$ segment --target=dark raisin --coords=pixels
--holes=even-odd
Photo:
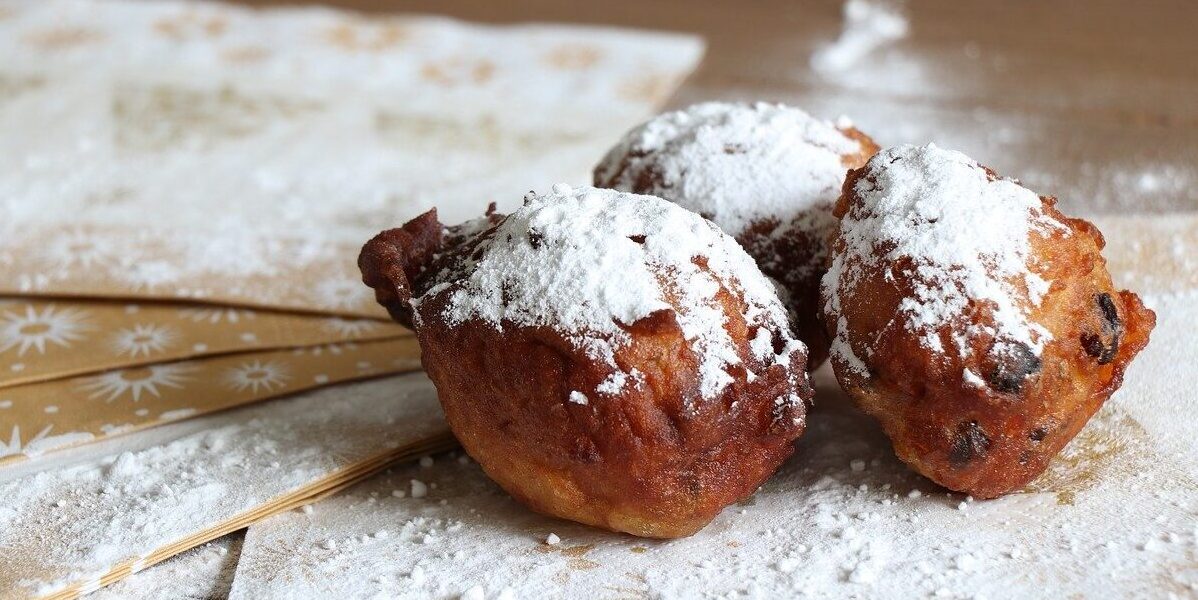
[[[512,300],[511,293],[512,285],[510,281],[505,280],[500,284],[501,300],[501,304],[504,306],[508,306]]]
[[[771,346],[775,355],[781,355],[787,343],[780,331],[773,331],[771,338]]]
[[[1036,442],[1042,441],[1046,437],[1047,433],[1047,429],[1042,426],[1034,429],[1029,433],[1029,439]]]
[[[1111,328],[1119,329],[1120,321],[1116,307],[1110,295],[1105,292],[1097,296],[1097,302],[1103,314],[1104,319]]]
[[[1015,342],[1004,346],[1004,351],[999,353],[992,353],[996,363],[993,369],[988,375],[987,380],[992,388],[1002,393],[1018,393],[1027,377],[1039,371],[1042,364],[1041,359],[1034,354],[1030,347],[1020,342]]]
[[[646,235],[632,235],[627,238],[638,244],[644,244],[646,239]]]
[[[542,246],[544,235],[540,232],[534,229],[530,229],[527,234],[528,241],[533,250],[538,250]]]
[[[953,439],[949,454],[950,462],[955,466],[963,466],[976,458],[985,454],[991,445],[991,441],[979,424],[975,421],[968,421],[960,424]]]
[[[1100,333],[1085,332],[1081,335],[1080,340],[1084,351],[1089,355],[1097,359],[1098,364],[1103,365],[1112,361],[1117,354],[1122,334],[1122,324],[1113,300],[1109,294],[1103,293],[1096,296],[1096,302],[1102,315],[1103,321]]]
[[[1096,357],[1101,357],[1105,350],[1104,345],[1100,336],[1096,334],[1086,332],[1081,334],[1080,339],[1081,344],[1084,350],[1089,356]]]
[[[674,188],[673,184],[667,180],[664,170],[657,164],[651,163],[637,173],[637,176],[633,186],[633,191],[641,193],[648,193],[652,190]]]

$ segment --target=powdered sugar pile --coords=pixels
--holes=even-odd
[[[658,311],[672,310],[684,335],[700,361],[700,391],[702,398],[713,398],[733,381],[726,369],[743,361],[737,345],[725,328],[727,314],[717,296],[723,289],[742,298],[748,306],[745,316],[750,328],[752,354],[766,365],[789,363],[790,354],[806,348],[789,334],[786,313],[771,282],[761,275],[752,259],[732,240],[707,220],[659,198],[586,187],[575,189],[559,183],[550,194],[528,196],[524,205],[506,218],[457,272],[443,273],[438,284],[412,303],[417,304],[445,292],[450,296],[443,318],[453,326],[477,318],[498,328],[506,324],[553,327],[594,358],[608,363],[617,373],[601,386],[600,394],[619,389],[637,373],[620,373],[613,354],[632,340],[620,325],[630,325]],[[787,343],[776,355],[771,342],[778,335]]]
[[[906,145],[884,150],[867,163],[867,176],[857,182],[855,191],[859,199],[841,220],[840,238],[846,243],[843,251],[835,251],[831,267],[822,284],[828,315],[841,315],[841,300],[852,293],[862,278],[880,276],[866,271],[863,265],[912,262],[899,276],[912,280],[914,294],[899,305],[899,316],[908,330],[919,335],[923,345],[933,352],[946,353],[941,329],[952,327],[951,341],[960,357],[971,353],[969,341],[978,336],[994,337],[997,351],[1014,351],[1014,344],[1021,344],[1038,354],[1051,334],[1029,318],[1029,310],[1040,303],[1050,284],[1029,270],[1029,239],[1032,234],[1047,235],[1064,227],[1043,212],[1038,195],[1008,179],[992,179],[984,168],[961,153],[938,148],[934,144],[920,147]],[[843,316],[839,317],[831,353],[856,371],[865,373],[864,365],[848,344],[848,328]],[[971,302],[989,305],[993,323],[967,324],[961,320]]]
[[[709,103],[696,104],[684,110],[663,114],[628,133],[596,168],[596,180],[610,182],[613,188],[631,190],[647,174],[655,179],[651,190],[638,190],[663,197],[710,218],[730,235],[739,236],[752,224],[763,221],[779,221],[786,223],[815,207],[832,205],[838,195],[846,171],[841,156],[860,152],[858,143],[841,133],[834,124],[812,117],[800,109],[778,104],[759,103],[751,104]],[[803,228],[817,228],[834,223],[829,211],[811,211],[811,222]]]

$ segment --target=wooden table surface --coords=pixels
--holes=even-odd
[[[684,0],[590,2],[441,0],[339,0],[328,4],[369,12],[433,13],[482,22],[506,23],[538,21],[617,25],[698,33],[708,41],[704,64],[671,101],[673,107],[707,99],[760,99],[793,103],[828,118],[846,114],[882,144],[933,142],[961,150],[1006,175],[1018,177],[1040,193],[1060,196],[1063,208],[1081,213],[1198,211],[1198,1],[1156,0],[1135,3],[1117,0],[1015,0],[999,2],[972,0],[922,0],[905,5],[911,29],[905,38],[878,49],[845,71],[821,74],[810,67],[811,54],[837,39],[844,23],[842,2],[835,0],[728,2]],[[257,6],[276,2],[248,0]]]

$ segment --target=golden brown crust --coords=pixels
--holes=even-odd
[[[695,354],[670,310],[661,310],[624,327],[632,341],[615,352],[615,367],[589,356],[559,330],[505,323],[499,328],[476,319],[451,325],[441,318],[451,294],[439,292],[420,297],[477,244],[466,238],[450,242],[434,233],[448,231],[427,214],[397,230],[385,232],[367,244],[360,261],[363,276],[392,314],[415,323],[425,370],[435,384],[449,424],[467,452],[480,463],[489,476],[520,501],[542,513],[645,537],[670,538],[689,535],[699,530],[729,504],[751,495],[793,451],[793,440],[801,434],[812,392],[805,376],[805,353],[794,351],[788,365],[762,363],[749,349],[749,338],[757,333],[746,321],[747,303],[726,288],[716,296],[728,314],[727,330],[740,350],[743,365],[728,369],[734,381],[715,398],[699,398],[699,357]],[[572,390],[597,390],[618,368],[619,372],[636,374],[637,380],[615,393],[593,394],[587,405],[568,401]],[[791,395],[803,399],[797,404],[777,402]],[[421,297],[413,315],[411,298]]]
[[[387,310],[395,321],[409,328],[414,328],[410,301],[424,292],[436,276],[454,267],[453,263],[462,255],[462,246],[476,242],[480,233],[501,221],[503,216],[495,211],[495,204],[491,203],[483,218],[450,228],[441,223],[434,208],[405,223],[402,227],[383,231],[367,242],[360,251],[358,264],[364,283],[375,291],[376,301]]]
[[[572,390],[596,388],[611,372],[573,346],[557,332],[547,328],[505,327],[502,332],[485,325],[450,327],[438,323],[420,330],[424,365],[438,389],[449,422],[464,447],[505,490],[538,512],[645,537],[671,538],[694,534],[729,504],[750,496],[793,450],[792,440],[802,432],[802,407],[792,407],[778,415],[771,399],[789,394],[786,371],[776,365],[748,384],[741,373],[736,384],[715,401],[687,405],[698,384],[695,374],[698,360],[690,351],[670,313],[663,311],[628,327],[634,341],[616,355],[622,369],[642,373],[643,381],[614,396],[601,396],[582,406],[565,400]]]
[[[880,420],[899,457],[921,473],[947,488],[989,499],[1017,489],[1034,479],[1120,385],[1127,365],[1146,344],[1156,318],[1131,291],[1115,291],[1101,253],[1103,237],[1090,222],[1066,217],[1055,208],[1055,198],[1041,197],[1044,212],[1065,226],[1067,231],[1032,236],[1030,268],[1051,285],[1031,319],[1051,332],[1051,339],[1038,357],[1029,352],[996,360],[982,338],[975,338],[967,359],[931,353],[914,335],[900,327],[887,327],[903,299],[914,297],[911,280],[892,276],[905,270],[899,265],[871,264],[849,298],[841,298],[842,314],[854,342],[869,338],[869,352],[856,352],[868,366],[868,376],[838,367],[837,375],[845,389],[862,409]],[[864,168],[851,171],[835,213],[841,219],[858,199],[855,183],[867,174]],[[988,310],[973,306],[973,319],[990,319]],[[966,369],[981,376],[985,385],[964,380]],[[834,252],[844,250],[840,239]],[[828,328],[836,326],[829,315]]]
[[[414,325],[409,303],[413,295],[413,283],[443,247],[445,242],[445,228],[438,221],[435,207],[400,227],[383,231],[367,242],[359,254],[358,265],[363,277],[363,282],[375,291],[376,301],[386,309],[395,321],[410,328]]]
[[[856,154],[846,155],[842,155],[842,164],[849,170],[857,169],[863,167],[868,160],[878,152],[881,148],[873,139],[863,132],[852,126],[838,128],[844,135],[857,142],[859,146],[859,150]]]

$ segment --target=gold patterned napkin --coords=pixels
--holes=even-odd
[[[254,10],[212,3],[50,0],[5,3],[0,23],[0,98],[0,155],[12,158],[0,162],[0,294],[21,295],[0,305],[0,443],[7,460],[250,401],[362,375],[361,362],[380,373],[416,368],[411,342],[368,344],[318,358],[273,349],[341,341],[391,338],[404,332],[386,320],[354,266],[358,248],[370,235],[435,205],[449,221],[477,216],[489,202],[516,203],[529,186],[584,179],[594,158],[625,129],[647,115],[696,64],[703,45],[689,36],[558,26],[478,26],[429,17],[363,17],[320,9]],[[140,302],[145,299],[202,300],[211,307],[180,307]],[[265,381],[241,390],[233,384],[237,372],[254,373]],[[45,295],[120,299],[110,302],[27,299]],[[330,314],[326,317],[278,313],[288,309]]]
[[[0,21],[0,183],[0,293],[188,300],[385,318],[360,280],[354,261],[364,239],[436,205],[448,223],[480,215],[492,200],[509,209],[532,187],[586,180],[593,161],[625,130],[651,113],[697,63],[703,44],[691,36],[555,25],[482,26],[429,17],[364,17],[321,9],[256,10],[213,3],[33,0],[6,3]]]
[[[475,217],[492,201],[509,210],[530,187],[586,181],[592,163],[621,133],[650,114],[698,62],[703,44],[692,36],[551,25],[481,26],[428,17],[364,17],[323,9],[255,10],[213,3],[53,0],[25,0],[0,6],[0,292],[24,298],[0,308],[22,337],[0,354],[8,385],[0,388],[0,439],[9,462],[0,469],[0,597],[70,597],[90,590],[260,518],[321,496],[404,456],[445,446],[449,439],[430,387],[418,376],[344,385],[213,414],[202,413],[338,381],[417,367],[415,339],[402,337],[293,350],[241,341],[239,324],[221,322],[169,337],[130,317],[117,326],[74,330],[65,348],[22,321],[26,297],[199,301],[224,309],[233,306],[385,320],[353,264],[366,238],[436,205],[447,223]],[[276,339],[291,346],[332,321],[316,318]],[[22,461],[22,457],[86,440],[94,443]],[[131,436],[106,437],[187,417]],[[54,300],[56,308],[84,310],[76,301]],[[108,372],[118,346],[126,363]]]
[[[389,321],[262,311],[223,306],[81,300],[46,300],[10,297],[0,299],[0,389],[87,373],[205,356],[354,341],[358,342],[407,336],[411,332]]]
[[[422,374],[415,374],[331,388],[214,414],[158,428],[143,435],[110,440],[89,448],[86,453],[67,450],[47,465],[0,470],[0,551],[4,566],[0,571],[0,598],[71,598],[95,589],[272,514],[310,503],[401,459],[446,448],[451,443],[430,382]]]
[[[384,340],[352,342],[218,356],[181,361],[149,364],[99,373],[0,389],[0,467],[60,449],[270,398],[343,382],[420,369],[420,352],[414,336]]]

